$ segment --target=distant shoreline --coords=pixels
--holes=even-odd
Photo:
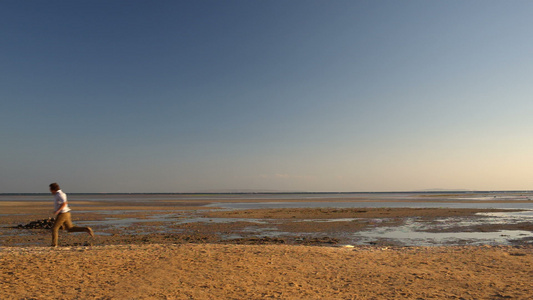
[[[152,192],[108,192],[68,192],[69,195],[262,195],[323,195],[328,195],[333,194],[337,195],[368,194],[438,194],[442,193],[451,194],[480,194],[489,193],[493,194],[504,193],[533,193],[533,190],[495,190],[493,191],[489,190],[485,191],[469,190],[430,190],[426,191],[398,191],[376,192],[260,192],[262,191],[254,192]],[[0,193],[0,196],[40,196],[49,195],[49,193]]]

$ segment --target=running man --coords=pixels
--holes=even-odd
[[[54,211],[55,220],[54,224],[52,228],[52,247],[57,247],[58,243],[58,233],[61,226],[64,226],[68,232],[86,232],[94,238],[93,230],[89,227],[78,227],[73,225],[71,220],[71,216],[70,212],[71,210],[68,206],[66,194],[62,191],[57,183],[53,183],[49,185],[50,191],[54,196],[55,212]]]

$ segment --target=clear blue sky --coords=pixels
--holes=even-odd
[[[57,181],[66,192],[189,192],[247,190],[310,191],[401,191],[437,188],[492,190],[533,189],[533,2],[529,1],[86,1],[17,1],[0,1],[0,192],[47,192],[48,183]]]

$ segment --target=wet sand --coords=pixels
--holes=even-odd
[[[216,203],[178,200],[161,200],[148,202],[100,201],[71,201],[73,223],[82,226],[91,226],[96,234],[96,239],[89,239],[87,235],[67,233],[60,230],[59,244],[63,246],[87,246],[127,244],[213,243],[256,244],[317,245],[331,245],[354,244],[353,235],[361,231],[404,226],[409,222],[426,226],[425,232],[496,232],[500,230],[517,230],[533,232],[533,222],[501,224],[480,224],[478,221],[490,218],[478,215],[479,212],[507,212],[511,210],[493,209],[412,208],[300,208],[233,210],[217,209]],[[50,242],[50,231],[42,229],[15,229],[11,228],[37,220],[45,219],[51,216],[51,201],[0,201],[0,205],[3,215],[0,220],[0,246],[48,246]],[[403,245],[390,239],[376,239],[365,243],[389,246]],[[531,235],[510,243],[520,245],[531,241]],[[455,226],[458,219],[471,221],[471,225]],[[448,218],[447,227],[443,229],[442,222]],[[461,243],[468,246],[471,242],[466,239]],[[216,205],[211,207],[201,206],[207,204]]]
[[[388,242],[377,242],[372,245],[345,247],[339,232],[356,232],[364,229],[400,225],[408,218],[429,224],[440,218],[455,217],[478,219],[477,212],[502,211],[481,209],[388,208],[318,209],[271,209],[230,211],[204,208],[197,202],[167,200],[145,203],[103,202],[95,201],[71,202],[74,223],[92,222],[97,235],[94,239],[84,234],[60,233],[60,248],[50,248],[50,231],[41,229],[15,229],[10,227],[49,217],[51,202],[0,202],[2,213],[0,228],[0,280],[2,284],[1,299],[311,299],[530,299],[533,294],[533,246],[530,239],[523,239],[509,246],[469,246],[467,241],[464,246],[404,247]],[[450,227],[452,231],[473,231],[499,230],[502,224],[489,226]],[[257,237],[253,230],[263,232],[276,229],[287,235]],[[513,229],[533,231],[532,223],[512,224]],[[217,219],[231,219],[235,221],[216,223]],[[194,218],[203,222],[184,222]],[[226,238],[236,235],[240,238]]]

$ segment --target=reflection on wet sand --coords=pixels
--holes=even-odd
[[[117,200],[98,200],[78,199],[71,202],[72,208],[76,210],[76,224],[93,227],[97,234],[97,239],[89,240],[79,235],[65,235],[62,241],[68,245],[98,244],[203,242],[216,243],[271,243],[337,245],[394,245],[401,246],[487,244],[496,245],[510,245],[531,243],[533,230],[531,202],[518,196],[498,202],[482,200],[468,201],[455,196],[401,195],[388,195],[382,199],[374,195],[369,198],[328,198],[298,199],[293,195],[286,197],[269,195],[256,200],[245,199],[240,195],[233,201],[227,197],[209,202],[203,197],[200,202],[191,200],[159,198],[150,202]],[[48,217],[50,203],[38,200],[0,201],[5,214],[1,223],[2,246],[40,246],[48,244],[49,232],[41,230],[17,230],[9,227]]]

